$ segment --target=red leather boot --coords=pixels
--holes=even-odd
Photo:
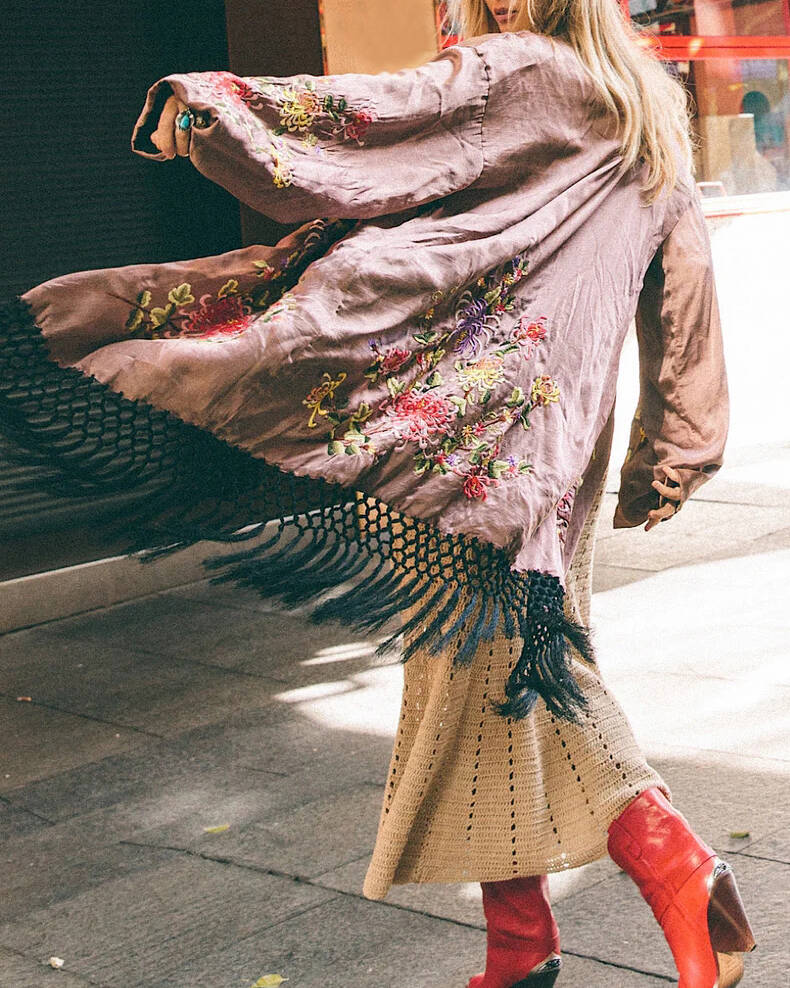
[[[754,938],[731,869],[693,833],[684,817],[673,807],[658,788],[650,788],[632,801],[609,828],[608,850],[613,860],[634,880],[662,928],[673,955],[680,976],[678,988],[731,988],[739,982],[743,974],[742,954],[755,948]]]
[[[559,931],[551,910],[547,876],[534,876],[481,884],[483,895],[483,905],[487,926],[487,955],[485,972],[474,977],[468,982],[468,988],[552,988],[560,971],[559,944]]]

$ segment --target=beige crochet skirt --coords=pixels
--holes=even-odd
[[[490,700],[503,698],[503,687],[520,649],[520,642],[502,637],[481,646],[470,665],[452,667],[452,653],[440,656],[417,653],[403,665],[404,681],[402,703],[374,850],[362,891],[368,899],[384,899],[392,884],[496,881],[569,869],[592,861],[606,854],[608,825],[638,793],[656,784],[670,797],[663,780],[645,761],[624,712],[606,688],[597,670],[576,655],[574,672],[590,703],[579,726],[552,717],[541,700],[529,718],[519,721],[501,717],[491,709]],[[594,536],[605,485],[602,479],[593,500],[566,581],[566,611],[577,620],[589,624]]]

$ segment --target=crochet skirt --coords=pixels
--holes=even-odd
[[[575,654],[572,669],[589,703],[578,725],[552,717],[541,699],[528,719],[517,721],[498,715],[489,702],[500,697],[521,643],[502,636],[481,645],[471,664],[454,666],[452,652],[437,656],[418,652],[405,663],[402,702],[373,855],[364,881],[363,894],[370,899],[384,899],[392,884],[439,882],[483,882],[561,871],[585,864],[606,855],[608,826],[634,797],[651,786],[658,786],[671,798],[664,781],[646,762],[623,710],[606,688],[597,669]],[[567,576],[566,613],[575,620],[589,624],[594,537],[605,485],[600,481]]]

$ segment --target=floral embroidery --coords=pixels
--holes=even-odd
[[[307,427],[316,428],[319,415],[328,425],[328,455],[366,453],[377,456],[377,440],[389,439],[415,445],[414,468],[418,476],[430,472],[459,477],[464,495],[471,500],[485,500],[491,487],[531,472],[531,464],[501,452],[508,429],[517,424],[529,430],[531,413],[537,408],[546,408],[560,400],[560,387],[549,374],[536,376],[528,390],[516,386],[496,407],[486,410],[495,390],[505,384],[507,357],[516,353],[529,360],[547,336],[545,316],[535,320],[522,316],[508,334],[502,334],[502,316],[517,310],[511,289],[523,278],[527,264],[522,254],[476,282],[474,289],[434,293],[431,308],[420,318],[411,346],[385,346],[380,338],[368,341],[373,360],[365,372],[370,387],[386,386],[388,395],[373,408],[366,402],[350,415],[347,411],[348,399],[336,394],[346,376],[325,374],[321,383],[303,402],[313,410]],[[439,307],[451,312],[446,330],[434,327]],[[454,383],[444,381],[446,360],[453,354]],[[478,406],[475,422],[463,422],[473,406]]]
[[[317,425],[316,416],[326,416],[330,414],[329,410],[322,407],[325,400],[331,401],[333,411],[339,407],[335,398],[335,393],[338,387],[346,380],[347,376],[346,372],[341,372],[335,380],[327,372],[323,376],[322,383],[311,390],[302,403],[313,410],[308,423],[308,428],[315,428]]]
[[[449,399],[429,392],[408,391],[399,395],[383,409],[384,421],[369,432],[384,431],[390,432],[400,439],[409,442],[415,442],[424,449],[435,435],[446,435],[457,415],[456,408]]]
[[[243,334],[257,321],[267,323],[291,306],[290,298],[285,294],[273,305],[257,303],[254,292],[242,292],[236,279],[230,279],[217,292],[215,297],[210,293],[203,294],[195,308],[188,308],[196,303],[191,284],[183,283],[168,292],[166,305],[151,308],[152,294],[148,289],[139,293],[128,318],[125,327],[132,337],[148,339],[188,339],[217,342],[233,339]]]
[[[532,402],[533,406],[545,406],[549,404],[558,402],[560,395],[560,389],[554,380],[548,374],[535,378],[532,388]]]
[[[286,138],[288,134],[302,137],[301,146],[308,152],[321,153],[323,144],[352,141],[361,146],[375,117],[370,110],[350,106],[344,97],[329,93],[322,95],[317,91],[315,80],[309,78],[289,80],[289,85],[269,77],[242,79],[226,71],[205,74],[211,96],[231,119],[246,130],[254,149],[269,156],[274,164],[272,179],[277,188],[288,188],[292,183],[293,148]],[[268,127],[250,111],[264,111],[268,100],[273,102],[278,118],[277,126]]]
[[[545,340],[547,331],[545,323],[546,317],[540,317],[537,321],[533,321],[524,315],[512,332],[510,339],[521,351],[525,359],[530,359],[539,345]]]
[[[252,261],[253,272],[247,285],[243,289],[237,279],[231,277],[214,295],[205,292],[196,303],[192,285],[186,282],[170,289],[165,304],[152,307],[153,293],[147,289],[140,291],[134,301],[121,298],[132,309],[124,327],[131,336],[148,339],[167,339],[184,338],[220,342],[240,336],[255,323],[265,324],[293,306],[288,289],[294,286],[309,263],[345,234],[353,223],[349,221],[330,221],[318,219],[305,228],[303,241],[275,267],[265,259]]]
[[[522,256],[518,256],[512,263],[512,270],[507,272],[496,284],[489,285],[486,278],[479,279],[476,286],[478,290],[489,289],[482,294],[475,295],[470,289],[461,296],[456,313],[456,325],[453,349],[457,352],[476,356],[480,351],[482,346],[489,343],[493,334],[499,327],[502,315],[514,308],[514,300],[508,296],[508,290],[520,281],[526,271],[526,262]]]

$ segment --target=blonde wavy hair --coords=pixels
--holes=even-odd
[[[617,120],[625,168],[632,167],[642,160],[648,165],[643,190],[648,203],[656,200],[663,189],[672,190],[679,178],[678,156],[694,174],[693,139],[691,135],[689,94],[679,81],[670,76],[651,48],[640,42],[640,35],[625,16],[617,0],[510,0],[510,8],[516,13],[508,29],[514,31],[526,30],[556,38],[570,44],[599,92],[601,112]],[[500,31],[484,0],[447,0],[448,20],[466,38]]]

